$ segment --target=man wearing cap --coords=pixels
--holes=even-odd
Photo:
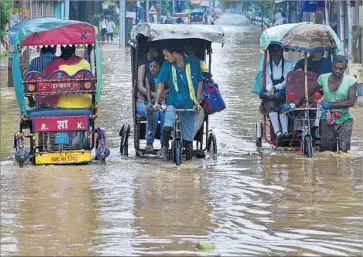
[[[271,121],[274,131],[277,140],[284,138],[288,138],[290,136],[288,132],[288,118],[286,114],[281,111],[282,104],[285,102],[285,93],[286,79],[288,72],[293,71],[293,65],[291,61],[284,59],[283,54],[283,45],[278,42],[271,42],[268,48],[270,59],[267,65],[266,70],[267,72],[266,89],[260,92],[260,97],[262,100],[260,107],[260,112],[265,115],[268,115]],[[281,129],[279,128],[281,123]]]
[[[323,74],[319,76],[317,85],[309,90],[309,95],[312,95],[323,88],[323,100],[321,104],[323,111],[321,116],[320,131],[321,138],[320,147],[320,151],[341,151],[346,152],[350,150],[351,142],[351,138],[353,127],[353,117],[349,110],[349,108],[354,106],[356,99],[356,95],[357,79],[349,75],[344,74],[348,64],[347,58],[341,55],[336,55],[333,61],[332,73]]]
[[[168,83],[171,90],[166,100],[168,105],[165,116],[164,127],[164,136],[163,145],[159,152],[160,156],[165,158],[169,147],[169,141],[174,124],[176,116],[174,109],[191,109],[194,105],[198,111],[201,109],[199,101],[201,95],[202,83],[203,79],[202,72],[199,60],[196,58],[191,58],[182,53],[179,49],[166,47],[162,50],[166,60],[163,64],[160,72],[158,76],[155,80],[158,88],[157,89],[155,103],[158,103],[162,95],[166,83]],[[181,112],[179,115],[181,122],[181,131],[183,142],[185,146],[186,157],[187,161],[192,159],[193,144],[196,122],[196,118],[197,114],[194,112]],[[157,109],[158,105],[153,107]]]

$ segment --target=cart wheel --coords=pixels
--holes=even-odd
[[[304,135],[303,142],[303,153],[306,157],[311,158],[313,157],[313,153],[312,140],[311,135],[306,135],[305,137]]]
[[[121,136],[120,143],[120,153],[122,156],[123,152],[123,132],[125,129],[126,124],[124,124],[124,126],[123,124],[119,133],[120,138]]]
[[[211,154],[217,154],[217,148],[216,137],[212,131],[209,134],[207,144],[207,151]]]
[[[24,161],[18,161],[18,164],[20,168],[23,168],[24,166]]]
[[[120,149],[121,156],[122,155],[128,156],[128,142],[130,131],[130,125],[128,124],[124,124],[121,129],[120,132],[121,136]]]
[[[180,166],[182,157],[182,145],[180,140],[176,140],[174,144],[174,159],[176,166]]]
[[[260,148],[261,146],[262,148],[262,137],[263,131],[262,133],[263,129],[262,122],[260,121],[259,120],[256,124],[256,141],[255,139],[256,147]]]

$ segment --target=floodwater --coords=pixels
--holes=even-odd
[[[19,114],[13,90],[6,87],[4,78],[0,80],[1,86],[1,255],[110,255],[127,256],[150,255],[194,255],[228,256],[233,255],[269,255],[318,256],[322,255],[357,256],[362,255],[363,230],[362,225],[362,180],[363,126],[362,107],[354,107],[355,123],[351,152],[347,154],[316,154],[312,160],[305,160],[300,153],[275,151],[265,143],[262,151],[257,151],[254,142],[254,123],[261,117],[258,113],[259,99],[250,93],[251,84],[258,65],[260,27],[249,27],[243,17],[235,14],[226,14],[217,21],[225,27],[226,42],[223,48],[219,45],[214,45],[213,68],[214,79],[218,82],[227,105],[227,110],[211,116],[211,127],[217,135],[219,153],[217,159],[196,160],[176,168],[173,164],[154,159],[136,158],[132,148],[129,158],[121,158],[118,152],[118,131],[123,123],[132,123],[131,107],[130,54],[128,49],[119,49],[116,43],[103,46],[104,88],[100,106],[99,124],[106,129],[108,144],[111,148],[111,155],[106,167],[95,164],[84,166],[30,166],[20,169],[13,163],[12,135],[18,128]],[[200,241],[211,242],[216,247],[208,252],[198,251],[195,246]]]

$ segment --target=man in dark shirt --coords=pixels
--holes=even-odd
[[[307,65],[308,71],[314,72],[317,74],[318,78],[321,74],[330,73],[332,72],[332,62],[328,59],[324,57],[323,58],[324,52],[325,51],[315,51],[308,57],[308,61]],[[300,59],[296,64],[294,68],[294,71],[304,70],[304,63],[305,59]]]

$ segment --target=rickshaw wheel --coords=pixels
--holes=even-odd
[[[311,135],[306,135],[305,137],[304,135],[303,142],[303,153],[306,157],[311,158],[313,157],[313,153],[312,140]]]
[[[24,161],[18,161],[18,164],[20,168],[23,168],[24,166]]]
[[[260,122],[259,120],[256,124],[256,140],[255,138],[256,147],[262,147],[262,140],[263,128],[261,120]]]
[[[120,145],[120,153],[122,156],[123,152],[123,132],[125,129],[125,123],[124,126],[123,124],[119,133],[120,138],[121,136]]]
[[[207,151],[212,154],[217,154],[217,146],[216,137],[212,131],[209,134],[207,144]]]
[[[174,161],[176,165],[176,166],[180,166],[181,165],[182,155],[182,145],[180,140],[175,140],[173,144],[173,148],[171,149],[173,149]]]
[[[120,151],[121,155],[129,156],[128,155],[128,142],[130,131],[130,125],[128,124],[124,124],[121,129],[119,134],[121,137],[120,147]]]

